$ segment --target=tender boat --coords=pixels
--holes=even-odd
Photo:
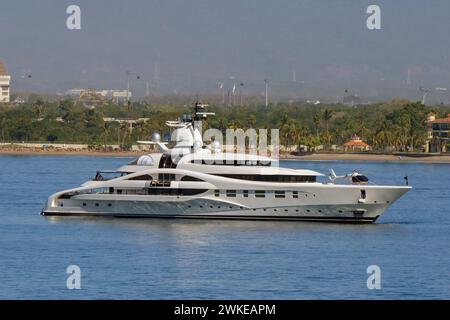
[[[205,146],[201,132],[201,120],[212,114],[203,111],[206,105],[196,104],[193,117],[185,114],[180,120],[165,122],[168,126],[174,128],[173,139],[174,146],[169,148],[166,143],[161,142],[159,134],[154,134],[152,141],[143,141],[139,143],[159,145],[160,152],[142,156],[112,172],[97,172],[95,178],[79,187],[58,192],[50,196],[41,214],[47,216],[93,216],[147,218],[243,219],[270,220],[292,220],[371,223],[376,221],[385,210],[412,188],[408,186],[382,186],[371,184],[366,176],[356,171],[344,176],[337,176],[332,169],[328,178],[318,172],[305,169],[280,168],[278,159],[265,156],[223,151],[221,145],[217,141]]]

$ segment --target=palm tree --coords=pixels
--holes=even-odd
[[[313,118],[313,120],[315,127],[316,131],[316,135],[318,138],[319,134],[320,118],[320,117],[319,113],[316,113]]]
[[[35,104],[35,108],[34,109],[35,113],[38,118],[42,118],[42,117],[44,110],[44,102],[40,99],[38,99]]]
[[[329,126],[329,121],[332,119],[333,115],[333,110],[327,109],[326,108],[323,112],[323,118],[325,122],[326,126],[326,132],[328,144],[330,144]]]
[[[323,112],[323,118],[325,122],[326,126],[326,131],[328,136],[329,128],[329,121],[332,119],[333,115],[333,110],[327,109],[326,108]]]
[[[105,151],[107,148],[108,140],[110,132],[110,123],[105,121],[103,121],[102,126],[102,132],[103,144]]]

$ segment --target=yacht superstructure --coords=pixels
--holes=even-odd
[[[412,188],[408,186],[381,186],[369,184],[365,176],[356,172],[349,175],[339,177],[332,171],[327,181],[319,182],[325,176],[315,170],[280,168],[278,160],[270,157],[240,153],[223,152],[221,145],[215,142],[205,146],[198,124],[211,113],[203,112],[205,105],[196,104],[193,118],[189,115],[185,115],[180,120],[165,122],[168,126],[174,128],[173,139],[175,145],[170,148],[161,141],[157,133],[151,141],[140,141],[145,144],[157,144],[162,152],[145,155],[117,169],[115,178],[109,179],[105,178],[105,174],[98,172],[95,178],[76,188],[58,192],[50,196],[42,214],[46,216],[68,216],[73,215],[92,216],[170,218],[290,220],[373,223],[394,202]],[[335,183],[340,180],[345,180],[349,183]]]

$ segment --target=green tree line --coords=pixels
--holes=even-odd
[[[209,118],[205,124],[205,128],[211,127],[223,130],[230,128],[241,128],[245,130],[251,128],[280,129],[280,144],[289,147],[306,146],[313,149],[320,145],[329,148],[333,145],[342,145],[354,134],[358,135],[376,150],[383,151],[416,151],[421,149],[426,140],[426,119],[429,112],[436,112],[438,116],[445,116],[450,112],[450,108],[445,106],[427,107],[418,102],[411,102],[403,100],[395,100],[390,102],[351,107],[338,104],[311,105],[304,103],[282,103],[266,106],[256,104],[252,105],[227,107],[211,105],[210,110],[217,115]],[[99,147],[115,143],[125,149],[138,140],[148,139],[153,132],[168,133],[170,129],[165,126],[165,121],[177,119],[181,114],[192,112],[191,106],[172,104],[163,104],[133,103],[131,107],[121,104],[110,104],[95,108],[88,108],[75,104],[73,100],[45,101],[37,98],[34,102],[16,106],[0,105],[0,140],[4,142],[41,141],[68,143],[81,143]],[[150,118],[148,121],[139,121],[131,131],[127,123],[105,122],[103,117],[126,119]]]

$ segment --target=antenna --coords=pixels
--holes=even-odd
[[[264,79],[265,85],[265,105],[267,108],[269,99],[268,96],[268,91],[269,87],[268,89],[269,80],[266,78]]]
[[[153,78],[155,85],[155,89],[157,93],[159,93],[160,85],[160,69],[159,62],[156,62],[154,66],[154,80]],[[159,57],[158,58],[159,60]]]
[[[215,113],[213,112],[204,112],[205,108],[209,107],[209,105],[208,104],[204,104],[197,101],[194,105],[194,121],[201,121],[201,120],[206,118],[210,115],[215,115]]]

